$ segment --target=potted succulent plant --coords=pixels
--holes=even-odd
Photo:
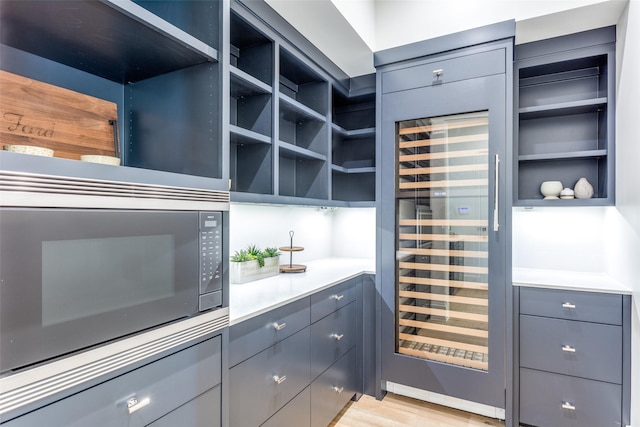
[[[251,245],[246,248],[235,252],[230,259],[230,282],[237,284],[245,283],[275,275],[279,273],[279,257],[280,253],[276,247],[269,247],[263,250],[254,245]]]

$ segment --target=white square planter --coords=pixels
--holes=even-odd
[[[242,262],[230,262],[230,283],[235,284],[241,284],[273,276],[279,273],[279,256],[264,259],[264,266],[260,267],[257,260]]]

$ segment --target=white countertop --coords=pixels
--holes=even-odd
[[[306,262],[307,270],[302,273],[283,273],[267,278],[247,283],[230,285],[230,324],[232,325],[283,305],[363,273],[375,273],[375,260],[371,259],[345,258],[327,258]]]
[[[631,289],[604,273],[597,273],[555,270],[534,269],[526,268],[514,268],[512,272],[512,281],[514,286],[525,286],[546,288],[553,289],[561,289],[609,293],[624,294],[628,295],[632,294]]]

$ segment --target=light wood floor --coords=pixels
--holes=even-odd
[[[363,395],[358,402],[351,401],[336,418],[329,427],[473,427],[504,426],[504,422],[495,419],[487,418],[477,415],[398,395],[388,393],[381,402],[370,396]]]

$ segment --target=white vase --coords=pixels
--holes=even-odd
[[[546,181],[541,184],[540,191],[544,198],[545,199],[558,199],[561,191],[563,188],[561,181]]]
[[[582,177],[576,183],[574,187],[574,194],[577,199],[585,199],[592,198],[594,193],[593,187],[586,178]]]

